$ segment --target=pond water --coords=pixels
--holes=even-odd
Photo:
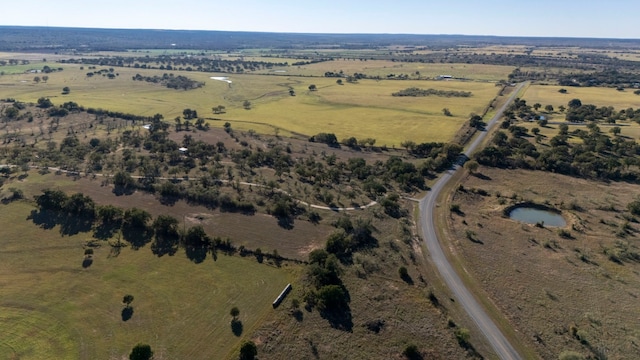
[[[531,224],[543,223],[546,226],[558,227],[562,227],[566,226],[566,221],[560,214],[553,212],[545,210],[529,207],[519,207],[514,209],[509,213],[509,217],[515,220]]]

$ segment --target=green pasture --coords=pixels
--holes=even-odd
[[[23,74],[28,71],[33,70],[40,70],[46,65],[52,68],[56,69],[62,66],[57,63],[47,62],[49,63],[41,62],[32,63],[28,64],[8,65],[0,66],[0,74],[5,75]],[[29,81],[32,81],[36,75],[42,78],[42,76],[47,76],[51,77],[51,73],[48,74],[44,73],[28,73],[27,76],[30,77]],[[2,81],[1,77],[0,81]]]
[[[186,108],[196,109],[201,117],[215,117],[223,120],[211,122],[211,126],[220,126],[228,120],[234,128],[272,133],[274,126],[281,129],[281,135],[290,131],[312,136],[320,132],[333,132],[341,139],[346,137],[375,138],[379,145],[398,145],[403,141],[449,141],[471,113],[481,113],[500,90],[491,83],[451,81],[428,81],[422,80],[390,81],[361,80],[355,84],[337,85],[335,78],[252,75],[232,75],[191,72],[173,72],[207,83],[203,88],[187,91],[170,90],[162,86],[130,79],[137,73],[145,75],[161,75],[166,71],[128,68],[115,68],[118,78],[111,80],[101,76],[86,77],[87,67],[81,70],[79,65],[64,65],[64,71],[50,74],[48,83],[34,83],[32,74],[13,75],[0,77],[0,98],[12,97],[22,101],[35,102],[40,97],[48,97],[56,104],[74,101],[86,107],[100,108],[150,116],[159,112],[170,122]],[[468,98],[424,97],[392,97],[392,93],[409,87],[430,88],[446,90],[471,91],[474,95]],[[228,111],[224,114],[214,115],[210,108],[223,104]],[[212,76],[228,76],[232,83],[209,79]],[[441,110],[446,107],[453,113],[452,117],[444,117]],[[245,110],[242,103],[246,100],[251,101],[251,110]],[[61,91],[67,85],[71,90],[70,94],[62,96]],[[313,92],[308,90],[312,83],[319,89]],[[290,96],[289,89],[295,90],[296,96]]]
[[[640,103],[640,96],[634,94],[632,89],[627,89],[624,91],[619,91],[614,88],[594,87],[568,87],[545,85],[530,85],[522,98],[532,105],[536,103],[540,103],[544,106],[551,104],[556,109],[561,105],[567,107],[568,102],[574,99],[580,99],[583,104],[593,104],[597,106],[612,106],[617,110],[626,109],[630,107],[637,108]],[[563,94],[557,91],[563,88],[568,92]]]
[[[210,256],[201,264],[192,263],[181,251],[173,256],[155,257],[147,247],[135,251],[125,247],[118,256],[114,256],[106,242],[94,250],[94,261],[89,267],[83,268],[84,244],[91,238],[88,233],[62,237],[57,226],[47,231],[27,219],[34,207],[22,201],[0,206],[0,226],[4,229],[0,247],[0,359],[86,359],[125,358],[137,342],[149,343],[159,359],[215,359],[228,358],[241,342],[272,310],[271,303],[285,285],[296,278],[296,269],[285,270],[257,263],[254,258],[228,257],[221,254],[215,262]],[[235,336],[231,331],[229,310],[235,305],[239,308],[243,331],[241,336]],[[134,295],[133,315],[127,322],[122,319],[122,297],[126,294]]]

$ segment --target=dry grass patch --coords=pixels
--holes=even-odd
[[[630,107],[637,107],[640,96],[633,94],[632,90],[619,91],[614,88],[592,87],[566,87],[546,85],[532,85],[527,88],[526,92],[522,97],[529,104],[539,103],[545,106],[549,104],[554,106],[556,109],[561,105],[567,107],[568,102],[573,99],[580,99],[583,104],[593,104],[599,107],[604,106],[612,106],[617,110],[626,109]],[[567,90],[566,94],[559,93],[558,90],[565,88]]]
[[[469,270],[505,315],[532,345],[543,358],[555,358],[564,350],[575,350],[587,355],[595,356],[603,351],[611,358],[639,357],[640,350],[636,345],[640,340],[640,324],[638,318],[627,315],[640,312],[637,300],[640,283],[637,276],[640,266],[639,262],[627,259],[616,262],[614,256],[624,250],[637,253],[640,228],[624,210],[631,194],[637,192],[637,185],[621,183],[600,183],[548,173],[480,168],[481,177],[468,176],[463,182],[465,190],[456,192],[450,199],[451,203],[459,204],[462,216],[451,213],[449,223],[454,239],[454,246],[464,259]],[[570,225],[561,230],[519,223],[503,216],[503,209],[509,204],[530,201],[560,209]],[[482,189],[488,193],[484,196],[470,189]]]

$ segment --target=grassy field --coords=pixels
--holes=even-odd
[[[213,116],[210,108],[221,104],[227,108],[226,114],[214,115],[225,121],[230,121],[235,128],[273,133],[273,126],[281,128],[284,134],[288,131],[311,135],[321,132],[334,132],[340,139],[352,136],[359,138],[375,138],[380,145],[398,145],[403,141],[449,141],[471,112],[480,114],[499,91],[492,83],[448,81],[384,81],[362,80],[357,84],[336,85],[335,79],[254,75],[230,75],[231,85],[209,78],[215,74],[183,73],[189,77],[207,84],[203,88],[187,91],[177,91],[144,82],[132,81],[131,77],[137,73],[148,75],[162,74],[162,71],[126,68],[115,69],[119,75],[114,81],[101,76],[86,77],[87,69],[81,70],[78,65],[64,65],[64,71],[50,74],[47,83],[34,83],[32,74],[7,75],[0,77],[0,98],[12,97],[22,101],[34,102],[40,97],[48,97],[56,104],[74,101],[86,107],[101,108],[143,115],[163,114],[169,120],[181,115],[184,108],[196,109],[201,117]],[[469,98],[418,97],[405,98],[394,97],[390,94],[408,87],[432,88],[447,90],[470,91],[474,94]],[[69,95],[61,95],[61,89],[67,85],[72,91]],[[441,113],[446,106],[454,115],[448,118]],[[248,99],[252,105],[251,110],[245,110],[242,103]],[[310,92],[308,86],[314,83],[320,91]],[[289,96],[289,89],[295,90],[296,96]],[[212,122],[213,126],[220,126],[222,122]]]
[[[188,226],[202,225],[206,232],[214,236],[229,237],[235,246],[244,246],[250,249],[260,248],[265,252],[271,252],[276,249],[280,255],[285,257],[306,260],[310,250],[322,247],[326,238],[334,228],[325,224],[315,224],[305,221],[296,221],[291,229],[285,229],[279,226],[276,219],[265,214],[245,215],[211,210],[204,206],[192,205],[184,201],[179,201],[169,204],[162,204],[155,195],[142,192],[138,192],[125,196],[117,196],[113,194],[110,187],[101,186],[102,178],[91,179],[87,178],[75,179],[71,176],[50,174],[43,175],[31,170],[22,180],[8,184],[3,188],[12,187],[22,190],[27,198],[41,194],[41,190],[48,187],[58,189],[71,194],[80,192],[90,197],[99,205],[111,204],[125,209],[134,206],[143,208],[155,217],[161,214],[170,214]],[[330,217],[331,213],[322,216]],[[248,222],[253,226],[245,226]]]
[[[556,109],[561,105],[567,107],[567,103],[573,99],[580,99],[583,104],[593,104],[597,106],[612,106],[617,110],[625,109],[630,107],[637,108],[638,104],[640,100],[640,96],[633,94],[633,90],[618,91],[614,88],[592,87],[567,87],[544,85],[531,85],[522,98],[527,101],[528,104],[532,105],[539,102],[543,107],[549,104],[553,105]],[[568,92],[563,94],[557,91],[563,88]]]
[[[459,78],[463,78],[477,80],[494,81],[506,79],[508,74],[513,70],[512,66],[489,65],[477,64],[435,64],[413,63],[402,63],[390,61],[378,60],[369,60],[365,61],[355,60],[335,60],[306,65],[296,66],[291,66],[285,69],[287,74],[309,76],[322,76],[326,72],[338,72],[342,70],[346,75],[351,75],[356,72],[365,74],[369,76],[379,76],[383,78],[390,74],[398,75],[403,74],[409,75],[411,79],[422,78],[435,78],[441,75],[449,75]]]
[[[529,338],[537,353],[543,358],[556,358],[561,352],[571,350],[579,352],[585,356],[603,353],[610,359],[637,358],[640,354],[637,344],[640,339],[640,323],[637,317],[628,315],[640,313],[637,300],[639,284],[637,275],[640,265],[632,260],[612,261],[608,254],[626,245],[631,252],[638,252],[638,229],[635,222],[631,221],[627,231],[621,231],[629,214],[623,210],[631,199],[629,195],[637,192],[637,185],[622,183],[602,183],[553,174],[518,170],[505,170],[482,168],[478,170],[483,176],[468,176],[461,184],[467,189],[483,189],[489,194],[484,196],[472,191],[457,191],[450,198],[448,203],[460,205],[461,215],[448,214],[449,231],[454,239],[452,247],[465,261],[465,267],[486,292],[499,309],[525,338]],[[523,224],[503,216],[503,208],[522,201],[531,201],[560,209],[568,224],[565,229],[572,237],[562,237],[557,229]]]
[[[45,230],[29,221],[25,222],[33,207],[24,202],[16,202],[1,206],[0,225],[5,230],[0,245],[0,309],[0,359],[41,359],[45,358],[68,359],[123,359],[137,342],[149,343],[159,359],[199,359],[228,358],[244,337],[272,311],[271,302],[284,286],[299,276],[295,266],[281,269],[257,263],[255,259],[221,256],[215,261],[210,259],[195,265],[179,251],[175,256],[155,257],[146,249],[136,251],[126,248],[116,257],[110,255],[110,247],[106,245],[96,248],[91,266],[83,268],[83,246],[90,237],[86,233],[62,238],[57,229]],[[239,308],[244,331],[240,337],[231,332],[229,310],[235,305]],[[126,294],[135,295],[133,316],[127,322],[122,319],[122,297]]]

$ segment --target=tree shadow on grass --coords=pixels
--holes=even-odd
[[[291,314],[298,322],[302,322],[304,318],[304,316],[303,312],[299,309],[295,309]]]
[[[478,172],[475,172],[471,175],[479,179],[484,180],[492,180],[492,178],[488,176]]]
[[[288,230],[292,230],[294,227],[294,221],[293,217],[288,216],[286,217],[277,217],[278,223],[279,226],[283,228]]]
[[[169,206],[173,206],[180,198],[177,196],[161,196],[159,200],[162,205]]]
[[[27,219],[30,220],[35,224],[44,229],[49,230],[53,228],[57,225],[60,225],[60,235],[75,235],[82,232],[88,232],[91,230],[94,218],[79,216],[75,216],[67,214],[62,214],[54,211],[44,210],[37,210],[33,209]]]
[[[121,314],[122,321],[126,321],[130,320],[133,315],[134,311],[133,307],[132,307],[129,306],[122,309]]]
[[[242,335],[243,331],[243,326],[242,321],[235,319],[234,318],[231,322],[231,328],[232,332],[236,337],[240,337]]]
[[[120,230],[121,224],[109,224],[101,223],[94,228],[93,237],[97,239],[103,240],[107,240],[114,237],[116,233]]]
[[[58,222],[58,217],[56,213],[51,211],[43,210],[35,210],[35,209],[30,212],[30,214],[27,218],[27,220],[31,220],[34,224],[46,230],[49,230],[55,227]]]
[[[321,310],[320,313],[321,317],[328,321],[331,327],[336,329],[345,331],[352,332],[353,327],[353,323],[351,311],[349,306],[346,305],[339,308]]]
[[[207,247],[201,246],[186,246],[185,248],[186,256],[193,262],[197,264],[202,263],[206,258],[208,250]]]
[[[58,218],[62,218],[60,224],[60,233],[63,235],[69,235],[67,236],[75,235],[79,233],[85,233],[91,231],[94,219],[88,217],[78,216],[67,215]]]
[[[344,298],[338,299],[332,299],[329,305],[318,310],[321,317],[328,321],[331,327],[343,331],[352,332],[353,327],[353,323],[351,311],[349,304],[350,302],[350,295],[347,289],[342,284],[341,286]]]
[[[151,229],[145,227],[141,228],[132,226],[126,226],[122,228],[122,234],[124,239],[131,244],[132,249],[137,250],[143,247],[151,241],[153,233]]]
[[[179,241],[179,236],[165,235],[160,235],[156,234],[155,240],[151,245],[151,249],[154,255],[161,257],[165,255],[173,256],[177,252]]]
[[[135,187],[115,186],[112,192],[117,196],[128,195],[130,195],[134,193],[135,191]]]
[[[402,275],[401,273],[401,279],[406,283],[409,285],[413,285],[414,283],[414,282],[411,276],[407,273],[403,273]]]

